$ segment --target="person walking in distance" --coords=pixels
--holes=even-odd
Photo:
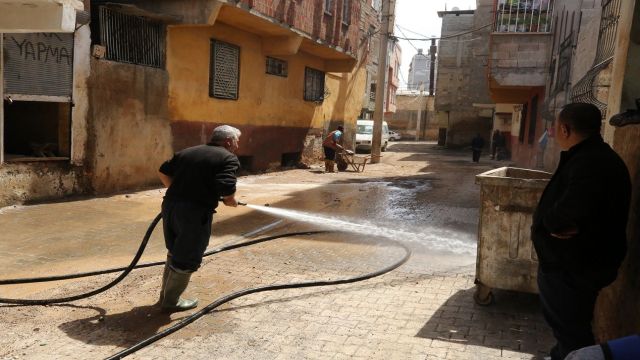
[[[500,131],[496,129],[493,134],[492,139],[492,146],[491,159],[495,159],[497,156],[499,161],[500,160],[499,155],[503,148],[504,148],[506,141],[505,142],[505,137]]]
[[[480,134],[478,133],[472,140],[471,144],[472,150],[472,161],[477,163],[479,160],[481,153],[482,150],[484,146],[484,140]]]
[[[179,151],[169,160],[163,163],[159,170],[159,176],[163,184],[168,188],[162,204],[163,227],[165,242],[168,253],[163,276],[159,302],[162,310],[168,312],[189,310],[197,306],[197,300],[182,299],[181,295],[187,287],[191,276],[200,266],[211,235],[212,218],[220,198],[226,206],[236,207],[238,204],[235,198],[236,186],[236,172],[239,167],[239,161],[234,153],[238,148],[238,143],[241,131],[225,124],[213,130],[209,143],[192,147]]]
[[[341,144],[343,139],[344,127],[340,125],[337,129],[331,132],[327,135],[323,141],[323,146],[325,158],[325,171],[330,173],[334,172],[334,168],[336,155],[336,150],[344,150]]]
[[[539,295],[545,320],[552,329],[557,343],[550,351],[551,360],[561,360],[574,350],[595,344],[591,325],[596,299],[600,290],[614,281],[626,252],[626,230],[631,191],[630,177],[625,163],[600,136],[601,118],[600,110],[595,105],[584,103],[573,103],[565,106],[556,120],[555,139],[562,152],[558,166],[542,195],[534,214],[531,231],[533,243],[539,259],[538,278]]]

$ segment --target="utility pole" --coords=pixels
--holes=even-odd
[[[417,121],[416,126],[415,141],[419,141],[420,139],[421,125],[422,109],[423,110],[422,98],[424,86],[422,82],[419,87],[418,99],[418,104]]]
[[[434,96],[435,90],[435,76],[436,60],[437,48],[436,43],[436,39],[431,39],[431,43],[429,52],[430,56],[430,65],[429,88],[429,94],[430,96]]]
[[[389,46],[389,36],[394,25],[395,0],[382,0],[382,22],[380,32],[380,39],[377,76],[376,93],[375,101],[374,122],[372,138],[371,157],[371,163],[378,163],[380,160],[382,133],[382,129],[384,114],[384,108],[385,96],[387,88],[387,82]]]

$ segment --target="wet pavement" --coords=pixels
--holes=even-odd
[[[438,149],[434,144],[403,142],[390,145],[380,164],[368,165],[364,173],[347,172],[323,175],[318,167],[242,177],[237,191],[241,200],[249,203],[299,211],[326,219],[326,223],[309,224],[244,207],[232,208],[221,206],[215,216],[210,248],[263,236],[296,231],[324,229],[336,221],[345,221],[342,231],[281,239],[206,258],[202,268],[193,277],[186,294],[198,297],[203,305],[236,290],[268,284],[343,278],[377,270],[399,260],[404,252],[386,239],[401,241],[414,252],[406,265],[384,276],[354,284],[263,293],[236,299],[191,325],[131,356],[137,359],[339,359],[346,358],[369,359],[539,359],[551,345],[551,334],[541,317],[536,296],[496,290],[496,304],[485,308],[474,304],[475,241],[478,223],[479,192],[473,175],[504,164],[484,159],[478,164],[471,163],[469,154]],[[133,255],[147,227],[160,208],[163,190],[154,189],[135,193],[0,209],[0,279],[61,274],[127,265]],[[157,299],[162,267],[136,270],[120,284],[105,293],[75,303],[42,307],[0,306],[0,317],[6,330],[0,340],[0,359],[75,359],[104,358],[155,333],[188,314],[162,315],[154,304]],[[115,274],[61,282],[0,287],[0,297],[48,298],[90,290],[115,278]],[[155,232],[141,262],[164,260],[165,250],[160,231]]]

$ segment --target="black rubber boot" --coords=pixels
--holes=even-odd
[[[168,270],[166,281],[164,282],[161,306],[162,312],[175,312],[189,310],[197,307],[198,303],[197,299],[192,300],[188,299],[184,299],[180,297],[188,285],[192,272],[177,271],[172,266],[167,266]]]
[[[167,254],[162,280],[160,294],[159,300],[159,304],[163,303],[165,288],[166,283],[169,272],[169,268],[171,263],[171,256]]]

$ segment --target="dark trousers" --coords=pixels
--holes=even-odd
[[[211,234],[211,227],[213,210],[207,207],[189,202],[175,201],[165,199],[162,204],[163,229],[166,247],[171,256],[171,265],[179,270],[190,271],[195,271],[200,267],[204,253],[209,243],[209,239]]]
[[[481,153],[481,149],[473,149],[472,158],[473,162],[479,162],[479,160]]]
[[[323,146],[323,148],[325,156],[325,160],[335,161],[336,155],[336,150],[332,148],[325,146]]]
[[[580,283],[564,272],[550,273],[544,273],[538,269],[538,283],[541,303],[544,316],[546,321],[552,329],[557,343],[552,349],[550,353],[552,360],[562,360],[572,351],[587,346],[594,345],[594,337],[591,324],[596,300],[599,290],[588,285]]]

